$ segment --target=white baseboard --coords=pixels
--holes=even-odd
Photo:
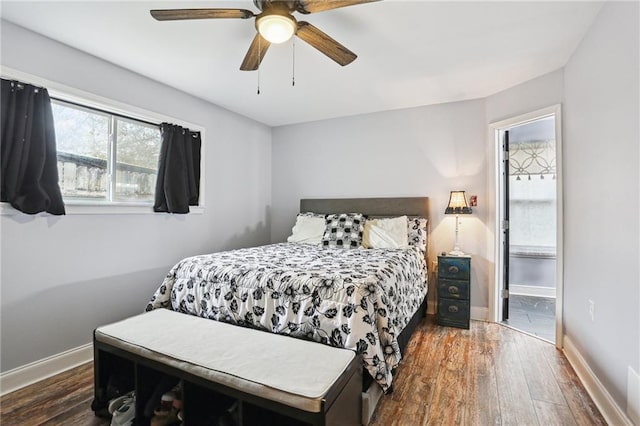
[[[477,307],[471,306],[470,311],[470,318],[473,320],[487,321],[488,319],[488,312],[489,314],[488,308],[482,307]]]
[[[509,284],[509,295],[518,295],[539,297],[550,298],[556,298],[556,287],[551,287],[531,286],[527,285]]]
[[[604,386],[593,372],[584,358],[579,352],[569,337],[565,335],[563,340],[564,346],[563,351],[588,393],[591,397],[608,424],[620,426],[633,426],[632,422],[621,407],[619,407]]]
[[[627,400],[627,413],[631,420],[638,426],[640,426],[640,375],[630,366],[628,366]]]
[[[93,356],[93,345],[91,343],[48,357],[0,374],[0,395],[4,395],[47,378],[83,364],[92,360]]]

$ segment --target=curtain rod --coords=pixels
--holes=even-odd
[[[18,81],[23,84],[27,84],[44,89],[52,90],[65,98],[67,94],[70,96],[77,96],[83,103],[83,95],[76,93],[78,91],[71,87],[33,75],[0,65],[0,78],[9,81]],[[193,130],[190,124],[197,128],[203,127],[194,123],[187,124],[181,119],[170,117],[165,117],[161,114],[150,113],[149,117],[153,120],[156,119],[161,120],[157,122],[150,121],[112,112],[107,109],[95,108],[93,106],[80,104],[59,97],[51,96],[55,100],[68,103],[114,115],[124,118],[136,120],[142,123],[154,126],[160,126],[159,122],[176,123],[182,127],[187,128],[194,133],[201,133],[205,129],[199,130]],[[32,83],[22,83],[23,79],[27,81],[37,80],[43,83],[42,87]],[[109,99],[105,98],[106,103],[109,104]],[[160,117],[155,117],[155,115],[160,115]],[[94,102],[102,102],[97,100]]]
[[[71,101],[51,96],[50,99],[57,101],[62,102],[76,106],[101,112],[123,118],[133,120],[144,123],[150,125],[159,127],[160,124],[137,118],[133,118],[122,114],[116,113],[99,108],[94,107],[85,105]],[[46,88],[34,85],[30,83],[26,83],[15,79],[10,79],[2,77],[2,79],[11,82],[12,86],[15,85],[19,89],[23,89],[25,85],[30,85],[38,89],[46,89]]]
[[[143,119],[135,118],[103,109],[85,105],[71,101],[55,97],[51,97],[51,99],[56,101],[61,102],[83,108],[101,112],[107,114],[130,120],[133,120],[153,126],[160,127],[160,123],[151,122]],[[200,134],[200,131],[195,131],[188,129],[192,133],[196,133]]]
[[[27,85],[33,86],[34,88],[39,90],[40,89],[44,90],[46,88],[29,83],[28,83],[15,79],[2,77],[2,79],[11,83],[12,87],[14,86],[21,90],[24,89],[24,86]]]
[[[152,122],[145,120],[137,118],[130,117],[125,115],[102,109],[91,106],[83,105],[83,104],[55,97],[51,97],[51,99],[57,101],[83,108],[92,110],[97,111],[122,118],[133,120],[144,123],[150,125],[159,127],[161,125],[158,123]]]

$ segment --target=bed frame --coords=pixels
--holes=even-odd
[[[300,199],[300,212],[311,212],[323,214],[346,213],[356,212],[374,218],[400,216],[405,215],[411,217],[424,217],[429,219],[429,197],[396,197],[392,198],[354,198],[332,199]],[[362,412],[362,424],[367,426],[383,391],[373,380],[365,369],[363,377]],[[424,300],[398,338],[401,353],[404,354],[406,347],[416,327],[426,315],[427,309],[427,295]],[[425,252],[425,260],[429,266],[430,222],[427,221],[427,248]]]

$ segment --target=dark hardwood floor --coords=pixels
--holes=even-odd
[[[377,426],[388,425],[544,425],[607,425],[563,354],[550,343],[498,324],[471,320],[471,330],[437,326],[430,317],[422,323],[409,344],[406,354],[395,378],[393,394],[382,398],[372,423]]]
[[[472,320],[470,330],[438,326],[430,316],[421,323],[408,346],[404,359],[396,374],[393,394],[382,397],[371,424],[378,426],[397,425],[563,425],[607,425],[564,356],[549,343],[497,324]],[[93,365],[89,363],[4,396],[0,400],[0,423],[4,426],[21,425],[109,425],[108,421],[96,418],[90,408],[93,392]]]

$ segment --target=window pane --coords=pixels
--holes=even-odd
[[[110,119],[108,115],[55,102],[52,102],[52,106],[57,143],[59,182],[64,198],[87,198],[101,200],[106,200],[108,184],[107,164],[109,144],[109,123]]]
[[[160,131],[158,127],[124,119],[117,118],[117,146],[116,153],[117,159],[115,201],[153,201],[161,141],[160,136]]]
[[[556,247],[556,202],[555,198],[556,182],[553,175],[547,175],[542,179],[536,175],[530,180],[526,178],[519,180],[517,176],[509,176],[510,217],[509,222],[510,242],[512,246],[519,246],[522,251],[528,247],[537,252],[541,249]]]

